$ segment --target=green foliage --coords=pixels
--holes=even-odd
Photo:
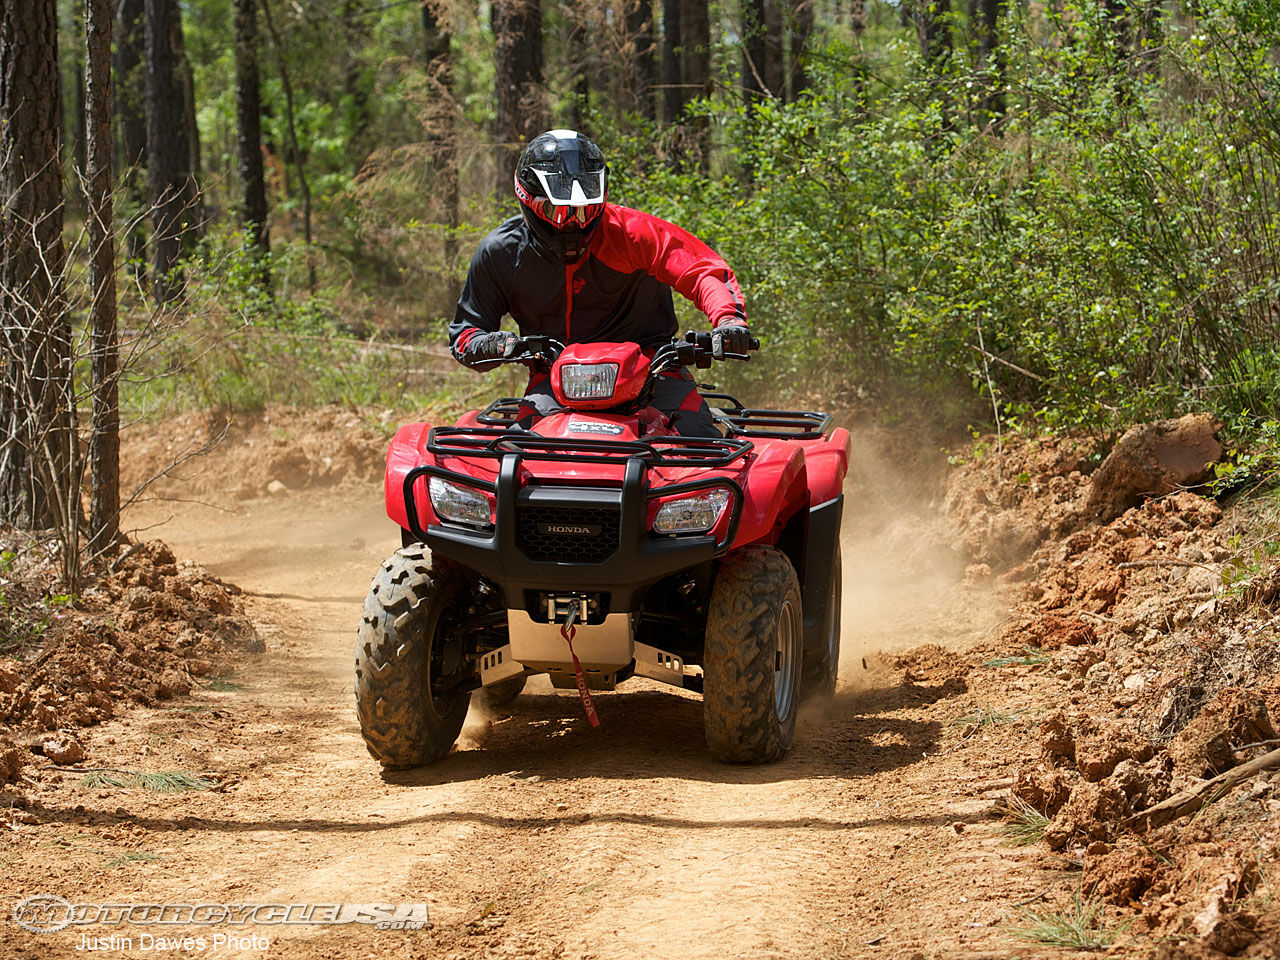
[[[1258,486],[1273,481],[1280,472],[1280,421],[1273,419],[1260,419],[1242,413],[1232,423],[1228,424],[1224,434],[1231,443],[1224,460],[1214,465],[1214,479],[1211,485],[1216,495],[1245,485]]]
[[[866,35],[821,22],[806,61],[811,87],[794,98],[742,100],[738,37],[721,22],[708,55],[721,86],[676,123],[656,124],[634,114],[627,56],[591,70],[591,103],[577,104],[569,8],[552,4],[546,16],[547,101],[558,125],[586,105],[585,127],[612,159],[612,199],[665,216],[711,242],[738,271],[765,353],[758,362],[715,371],[726,389],[757,388],[799,400],[920,411],[955,426],[998,415],[1037,428],[1082,428],[1112,434],[1130,422],[1197,408],[1266,418],[1280,406],[1280,113],[1280,1],[1206,0],[1191,7],[1146,4],[1117,19],[1114,4],[1065,0],[1052,4],[1003,4],[994,56],[985,54],[972,15],[955,3],[942,23],[943,52],[926,61],[897,4],[869,3]],[[214,306],[155,363],[150,363],[128,398],[146,410],[162,401],[251,410],[270,400],[400,405],[440,405],[475,381],[406,376],[393,353],[351,343],[350,333],[401,327],[440,342],[471,244],[506,209],[493,201],[494,38],[477,7],[451,5],[452,99],[424,63],[418,4],[273,4],[283,50],[261,29],[260,61],[273,242],[272,289],[257,289],[255,265],[236,259],[238,240],[221,225],[209,237],[187,275]],[[238,203],[230,0],[202,0],[184,6],[186,45],[195,73],[208,207],[230,211]],[[315,243],[303,249],[295,159],[304,165],[313,195]],[[300,158],[289,157],[279,54],[292,81]],[[451,129],[461,202],[452,215],[439,137]],[[689,305],[678,301],[682,326],[703,322]]]
[[[1004,112],[991,110],[992,68],[961,55],[928,67],[902,42],[883,40],[852,75],[838,47],[813,66],[814,88],[796,102],[744,105],[735,94],[702,106],[722,126],[732,164],[721,176],[651,164],[675,143],[669,132],[620,138],[603,116],[604,139],[627,148],[616,164],[622,199],[671,218],[711,241],[741,273],[753,321],[768,341],[770,372],[841,397],[892,396],[891,384],[904,384],[943,405],[957,389],[985,390],[988,373],[1003,412],[1046,425],[1112,431],[1131,421],[1198,407],[1264,413],[1280,402],[1280,321],[1273,312],[1280,290],[1280,176],[1275,101],[1280,71],[1269,52],[1280,37],[1275,21],[1231,0],[1207,2],[1193,27],[1170,17],[1152,25],[1162,44],[1126,54],[1102,5],[1083,0],[1057,5],[1032,23],[1019,5],[1009,5],[1001,27],[1005,62]]]
[[[434,408],[446,405],[454,394],[453,379],[463,373],[450,359],[425,357],[410,345],[366,340],[360,320],[344,321],[333,297],[323,291],[308,296],[294,292],[306,253],[302,245],[278,244],[263,262],[238,234],[213,231],[207,235],[196,254],[184,263],[186,302],[183,312],[159,312],[137,322],[149,330],[145,349],[136,350],[121,385],[122,402],[130,412],[145,414],[171,408],[198,408],[223,412],[260,411],[269,402],[304,405],[339,404],[358,411],[373,406]],[[264,267],[276,286],[263,285]],[[140,303],[139,313],[150,308]]]
[[[79,598],[73,594],[45,594],[36,601],[15,602],[4,590],[0,588],[0,655],[19,658],[30,648],[38,645],[51,626],[64,616],[63,611],[79,602]],[[0,551],[0,573],[10,573],[19,556],[14,550]]]

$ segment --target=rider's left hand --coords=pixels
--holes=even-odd
[[[746,354],[750,346],[751,338],[750,330],[745,324],[730,322],[719,325],[712,331],[712,356],[718,360],[723,360],[726,353],[739,354]]]

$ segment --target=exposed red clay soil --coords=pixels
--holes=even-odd
[[[16,662],[0,659],[0,774],[13,807],[0,810],[0,896],[6,905],[42,891],[80,902],[428,902],[433,920],[422,932],[381,932],[364,927],[264,929],[270,957],[590,958],[840,956],[903,959],[1086,955],[1019,938],[1028,913],[1068,912],[1079,899],[1100,903],[1115,955],[1168,957],[1278,956],[1280,774],[1265,773],[1215,797],[1198,813],[1140,833],[1125,819],[1267,750],[1280,700],[1275,614],[1280,567],[1242,548],[1259,540],[1260,522],[1181,488],[1202,478],[1206,417],[1134,430],[1113,451],[1092,440],[1005,438],[1002,453],[985,437],[951,470],[889,431],[861,431],[848,486],[842,676],[834,702],[807,707],[793,754],[775,766],[719,766],[705,754],[698,698],[641,681],[596,699],[604,725],[592,731],[575,700],[538,683],[501,712],[474,710],[456,751],[429,769],[385,774],[363,751],[351,706],[350,642],[370,575],[399,539],[380,511],[384,427],[341,411],[275,411],[236,423],[215,450],[179,465],[154,490],[172,499],[134,505],[129,526],[152,527],[206,575],[155,543],[136,550]],[[223,428],[192,416],[127,436],[128,476],[135,482],[166,470],[188,441],[198,446]],[[167,795],[87,784],[49,765],[202,772],[219,789]],[[0,956],[77,956],[78,932],[32,935],[13,922],[0,910]],[[1006,829],[1019,802],[1048,819],[1041,838],[1022,847]],[[1099,499],[1104,464],[1118,492]],[[232,669],[232,683],[205,682]]]
[[[1017,489],[996,497],[963,495],[990,482],[997,467],[991,454],[952,475],[949,503],[972,538],[984,518],[1021,517],[1044,538],[1031,550],[1018,540],[999,555],[998,592],[1013,601],[1012,613],[996,633],[993,654],[1035,654],[1043,703],[1060,705],[1039,722],[1040,754],[1017,771],[1011,793],[1050,819],[1042,842],[1083,864],[1082,893],[1116,905],[1130,919],[1129,934],[1163,945],[1156,951],[1168,956],[1278,956],[1277,876],[1267,870],[1280,844],[1280,774],[1267,772],[1217,796],[1197,814],[1142,833],[1124,826],[1126,818],[1277,746],[1273,720],[1280,711],[1280,646],[1276,634],[1276,564],[1241,543],[1259,537],[1258,526],[1228,515],[1213,502],[1176,486],[1205,478],[1202,459],[1219,450],[1206,417],[1131,430],[1103,465],[1090,476],[1055,442],[1006,440],[1005,475]],[[1119,510],[1120,499],[1100,495],[1110,482],[1132,494],[1157,488],[1155,472],[1134,466],[1158,446],[1160,456],[1186,469],[1159,496]],[[987,544],[973,552],[975,562],[996,558]],[[1099,513],[1117,513],[1106,523],[1090,522]]]
[[[126,546],[111,571],[91,584],[77,603],[45,607],[57,612],[37,614],[40,634],[22,645],[7,636],[6,655],[0,659],[0,782],[20,780],[21,766],[37,752],[56,764],[78,763],[86,758],[75,732],[100,723],[133,705],[149,706],[187,694],[209,676],[230,669],[237,654],[262,651],[262,641],[238,598],[241,590],[188,565],[180,567],[171,551],[159,540]],[[24,583],[29,586],[34,570],[26,569]],[[53,577],[46,566],[43,577]]]

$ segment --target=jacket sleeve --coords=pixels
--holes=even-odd
[[[449,326],[449,341],[452,354],[460,362],[466,363],[462,353],[470,339],[479,333],[497,331],[505,314],[509,312],[506,288],[496,263],[493,249],[487,238],[481,244],[472,258],[465,283],[452,321]]]
[[[737,278],[724,259],[694,235],[672,223],[642,212],[626,209],[624,213],[630,254],[637,268],[644,270],[691,301],[706,314],[714,327],[724,323],[746,324],[745,304]]]

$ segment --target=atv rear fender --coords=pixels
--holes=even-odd
[[[752,467],[747,486],[747,504],[734,548],[754,542],[774,544],[784,551],[791,560],[801,584],[805,650],[823,651],[828,639],[825,634],[833,585],[831,579],[837,553],[843,506],[842,490],[850,453],[850,435],[841,427],[828,437],[781,443],[758,442],[758,449],[776,446],[791,453],[786,470],[757,468],[771,466],[767,451]],[[756,524],[748,523],[754,508]]]

